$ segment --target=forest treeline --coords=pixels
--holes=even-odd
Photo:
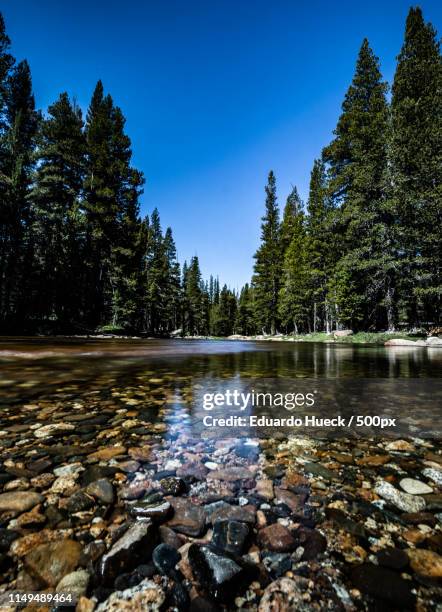
[[[78,333],[109,330],[165,336],[179,329],[183,335],[216,335],[329,331],[340,326],[360,330],[382,330],[440,324],[442,180],[442,65],[439,42],[433,26],[424,21],[420,8],[409,9],[403,44],[390,91],[380,72],[379,62],[366,39],[362,43],[352,81],[346,93],[332,142],[322,150],[311,171],[309,195],[305,206],[294,186],[280,215],[273,171],[268,177],[260,246],[256,252],[253,278],[237,293],[213,278],[203,281],[197,256],[179,266],[171,228],[162,229],[158,210],[142,219],[139,202],[144,182],[143,174],[131,164],[132,151],[122,112],[98,81],[85,117],[65,92],[43,113],[35,109],[30,70],[26,61],[16,62],[10,52],[10,43],[0,14],[0,332],[5,333]]]

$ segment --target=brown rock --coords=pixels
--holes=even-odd
[[[234,482],[238,480],[252,479],[254,476],[251,471],[244,467],[228,467],[223,469],[211,471],[206,478],[213,480],[220,480],[228,482]]]
[[[174,516],[167,524],[169,528],[189,536],[197,537],[201,535],[205,528],[205,513],[202,507],[192,504],[189,500],[182,498],[174,498],[172,497],[168,499],[174,510]]]
[[[442,557],[433,551],[420,549],[407,549],[407,553],[410,561],[410,565],[414,572],[423,578],[438,579],[442,579]]]
[[[269,479],[264,479],[262,480],[258,480],[256,484],[256,493],[265,499],[271,501],[274,497],[273,482]]]
[[[0,512],[5,511],[9,511],[19,513],[29,510],[43,501],[43,497],[38,493],[30,491],[14,491],[0,494]]]
[[[113,458],[120,455],[124,455],[126,452],[126,448],[122,446],[110,446],[99,450],[93,453],[88,456],[89,460],[94,461],[108,461]]]
[[[24,536],[16,540],[12,543],[10,551],[14,555],[18,557],[22,557],[28,554],[31,550],[44,543],[66,540],[72,533],[72,530],[57,530],[43,529],[44,530]]]
[[[271,583],[265,590],[259,605],[258,612],[282,612],[300,609],[303,603],[303,592],[305,592],[307,580],[297,577],[296,581],[289,578],[281,578]]]
[[[291,532],[285,527],[278,522],[260,530],[257,537],[259,545],[264,549],[276,552],[289,552],[295,550],[297,546],[297,543]]]
[[[76,541],[67,539],[63,541],[43,544],[33,549],[24,559],[24,563],[28,572],[40,579],[49,587],[55,587],[62,578],[67,574],[71,573],[78,565],[81,553],[81,545]]]
[[[366,466],[375,467],[383,465],[390,461],[391,459],[389,455],[369,455],[364,457],[363,457],[356,460],[356,463],[361,466]]]
[[[305,503],[306,499],[306,494],[296,494],[284,489],[280,488],[275,488],[275,498],[277,502],[286,504],[294,513],[299,512],[303,507]]]
[[[144,447],[133,447],[128,449],[128,454],[133,460],[141,462],[148,462],[152,460],[152,452],[150,446]]]

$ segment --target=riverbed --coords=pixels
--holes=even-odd
[[[124,601],[136,598],[155,609],[231,609],[266,610],[275,601],[285,610],[436,609],[442,575],[442,479],[440,379],[442,352],[356,345],[187,340],[162,340],[5,338],[0,341],[0,559],[3,589],[52,593],[72,590],[82,610],[123,609]],[[202,427],[203,394],[248,389],[252,386],[274,394],[282,390],[323,395],[320,414],[338,412],[349,419],[355,405],[365,415],[381,411],[391,418],[397,413],[405,428],[380,431],[376,428],[325,430],[265,428],[255,431],[246,427],[209,431]],[[281,409],[271,408],[274,417]]]

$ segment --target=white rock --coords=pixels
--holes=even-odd
[[[406,493],[414,495],[422,495],[432,493],[433,489],[425,483],[422,482],[415,479],[409,478],[404,478],[399,483],[401,487]]]
[[[64,576],[57,585],[56,592],[70,593],[78,598],[85,594],[87,589],[90,577],[88,572],[83,569],[79,569]]]
[[[421,340],[413,341],[414,340],[395,338],[397,339],[391,339],[385,342],[384,345],[387,346],[401,346],[418,348],[427,346],[425,340]]]
[[[423,475],[442,487],[442,471],[434,468],[425,468],[422,472]]]
[[[399,491],[391,484],[385,481],[378,481],[374,488],[375,493],[385,500],[404,512],[411,513],[422,511],[426,505],[424,498]]]
[[[210,470],[214,470],[218,469],[219,465],[218,463],[212,462],[207,462],[204,464],[206,468]]]
[[[76,462],[59,467],[53,470],[53,472],[57,477],[61,476],[78,475],[85,468],[78,462]]]
[[[436,337],[437,336],[433,336],[431,337],[430,337],[426,340],[427,346],[432,347],[442,347],[442,338]]]
[[[121,591],[116,591],[104,602],[99,605],[94,612],[120,612],[124,610],[128,611],[145,610],[149,612],[155,612],[159,611],[165,599],[165,595],[161,587],[151,580],[145,579],[134,587]]]
[[[47,425],[43,426],[34,431],[35,437],[40,438],[44,438],[49,437],[56,433],[59,433],[71,431],[75,429],[74,425],[66,423],[54,423]]]

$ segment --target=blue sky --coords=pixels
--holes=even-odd
[[[142,202],[143,213],[159,208],[163,226],[172,225],[180,261],[198,254],[204,275],[217,274],[234,289],[250,279],[253,265],[252,256],[258,244],[266,178],[271,168],[276,175],[281,207],[293,183],[306,198],[309,176],[313,160],[330,140],[344,94],[353,74],[356,56],[363,38],[367,37],[381,61],[383,76],[391,82],[410,2],[401,0],[372,0],[368,2],[316,0],[125,0],[78,0],[71,2],[60,0],[8,0],[1,7],[17,59],[27,58],[31,67],[37,104],[44,109],[66,90],[85,110],[98,77],[125,114],[127,131],[133,142],[134,164],[146,174],[146,184]],[[425,17],[442,33],[442,4],[437,0],[420,2]]]

